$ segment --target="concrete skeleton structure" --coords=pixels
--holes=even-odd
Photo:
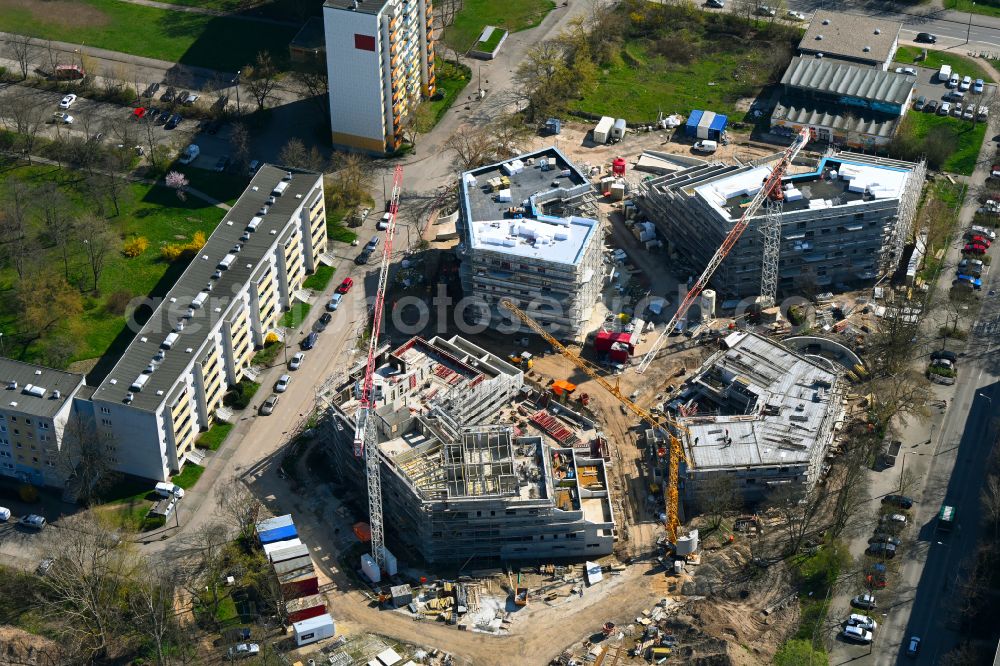
[[[837,366],[825,358],[800,354],[773,340],[748,332],[734,332],[724,339],[725,348],[706,360],[701,369],[687,380],[678,397],[667,407],[678,412],[677,421],[687,429],[681,440],[692,467],[681,463],[681,495],[687,505],[697,510],[707,494],[719,491],[718,478],[729,478],[738,497],[748,503],[761,502],[776,488],[788,487],[794,496],[812,488],[821,473],[823,460],[833,440],[837,423],[843,418],[843,386]]]
[[[509,314],[499,309],[498,300],[508,297],[559,338],[580,339],[586,334],[585,328],[601,292],[603,269],[601,250],[604,235],[599,221],[586,216],[596,213],[592,188],[587,177],[554,146],[515,158],[462,173],[459,196],[460,214],[457,226],[461,241],[456,251],[462,261],[460,272],[464,292],[479,304],[467,313],[470,320],[493,328],[509,322]]]
[[[867,283],[895,270],[910,236],[925,173],[924,162],[916,164],[849,152],[830,152],[806,173],[791,174],[783,179],[783,202],[777,287],[779,293],[800,293],[804,287],[834,288]],[[766,159],[754,163],[731,165],[718,162],[678,171],[642,183],[635,203],[671,245],[672,254],[689,257],[694,266],[706,265],[742,213],[742,207],[759,189],[772,168]],[[725,297],[743,297],[759,294],[764,244],[760,229],[765,211],[750,220],[750,226],[712,278],[711,285]]]
[[[614,540],[614,520],[603,459],[567,447],[546,445],[541,435],[527,436],[511,425],[493,423],[522,391],[523,371],[458,336],[447,339],[412,339],[395,350],[383,350],[376,392],[384,510],[389,539],[402,543],[431,563],[506,560],[541,557],[594,558],[611,552]],[[353,456],[357,382],[364,368],[358,365],[333,389],[331,453],[345,480],[364,492],[363,461]]]
[[[323,10],[324,17],[332,138],[333,143],[347,148],[382,154],[401,148],[408,115],[422,97],[429,97],[435,93],[435,49],[432,0],[326,0]]]
[[[256,347],[262,346],[270,333],[281,339],[280,314],[306,295],[301,289],[305,276],[315,271],[327,246],[325,207],[321,175],[264,165],[165,297],[107,376],[95,387],[82,387],[73,408],[84,422],[91,423],[104,442],[113,470],[163,482],[179,472],[194,449],[197,436],[215,423],[225,392],[244,378]]]

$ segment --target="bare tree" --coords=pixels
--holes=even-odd
[[[721,524],[725,514],[736,509],[739,505],[734,479],[730,476],[723,473],[711,477],[705,485],[705,491],[700,502],[705,512],[709,516],[712,527],[718,528]]]
[[[34,240],[29,234],[28,224],[30,212],[30,192],[28,187],[23,181],[12,179],[7,182],[5,195],[3,199],[5,214],[0,220],[0,248],[8,261],[17,273],[19,279],[23,279],[26,271],[26,267],[32,256],[31,249]]]
[[[464,126],[452,135],[445,144],[448,149],[455,153],[458,169],[464,171],[485,165],[495,160],[496,154],[496,145],[488,129]]]
[[[244,66],[242,79],[246,88],[254,98],[258,106],[258,111],[262,111],[271,97],[278,80],[279,72],[268,51],[261,51],[257,56],[254,64]]]
[[[252,535],[253,529],[263,505],[239,476],[232,476],[224,481],[218,488],[216,493],[219,510],[222,516],[230,526],[237,530],[240,536],[247,537]]]
[[[986,519],[992,527],[994,541],[1000,538],[1000,477],[996,474],[990,474],[985,481],[984,486],[981,492],[981,501]]]
[[[325,63],[312,63],[292,73],[292,77],[301,87],[309,98],[328,119],[330,112],[328,94],[328,78]]]
[[[5,102],[4,124],[10,130],[16,133],[24,155],[30,164],[39,133],[48,117],[40,99],[31,90],[21,89],[6,97]]]
[[[137,578],[129,596],[129,605],[136,625],[151,642],[155,651],[157,666],[166,666],[170,661],[167,654],[169,636],[176,628],[174,605],[175,590],[169,576],[163,576],[160,566],[151,566],[148,561]]]
[[[93,291],[97,292],[100,278],[104,270],[109,253],[113,251],[117,240],[113,235],[108,227],[107,222],[91,214],[85,214],[78,219],[78,236],[82,241],[93,278]]]
[[[115,441],[102,435],[97,429],[94,419],[74,413],[68,420],[65,427],[63,442],[57,464],[58,473],[65,479],[75,493],[79,502],[88,507],[97,498],[99,487],[112,469],[110,459]]]
[[[250,151],[249,132],[245,124],[241,123],[235,123],[230,134],[230,146],[234,167],[241,173],[246,173],[250,160]]]
[[[57,622],[65,640],[75,644],[95,662],[113,659],[129,649],[127,618],[120,602],[137,576],[138,560],[129,541],[113,535],[91,513],[62,518],[60,536],[51,544],[54,563],[42,581],[48,600],[40,609],[43,614]]]
[[[789,486],[782,486],[772,492],[768,503],[782,515],[786,534],[786,553],[791,554],[799,552],[806,538],[817,529],[821,508],[825,506],[828,498],[817,486],[803,494]]]
[[[215,617],[222,602],[229,595],[225,583],[225,577],[229,572],[226,553],[230,540],[225,528],[218,524],[208,524],[186,537],[182,542],[175,544],[177,553],[177,575],[179,585],[204,606],[209,617]]]
[[[9,51],[12,57],[17,63],[21,71],[22,80],[27,79],[30,69],[32,63],[37,54],[37,50],[31,37],[25,35],[11,34],[8,37]]]
[[[64,278],[69,282],[69,250],[74,234],[74,221],[69,212],[69,206],[66,197],[54,182],[46,181],[34,190],[32,198],[35,203],[37,214],[41,221],[44,234],[49,243],[59,251],[64,268]]]

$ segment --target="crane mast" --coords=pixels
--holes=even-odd
[[[796,156],[809,140],[809,131],[806,127],[798,135],[782,156],[739,220],[730,231],[702,273],[688,292],[664,330],[636,368],[638,374],[645,372],[667,340],[670,334],[681,320],[686,316],[687,312],[706,286],[718,267],[736,244],[749,224],[750,220],[769,198],[779,200],[781,196],[781,179]]]
[[[512,312],[517,318],[546,340],[554,349],[573,363],[619,401],[634,414],[654,428],[664,431],[669,437],[671,448],[668,483],[665,491],[667,520],[666,527],[670,541],[676,543],[679,524],[678,471],[680,460],[688,461],[678,437],[667,426],[687,432],[685,427],[668,418],[655,416],[622,393],[617,383],[612,384],[601,374],[597,368],[558,341],[533,319],[507,299],[501,299],[499,304]]]
[[[396,166],[388,211],[390,215],[385,235],[380,263],[378,284],[375,297],[372,327],[368,350],[366,368],[361,389],[354,441],[354,456],[359,457],[364,456],[367,482],[371,535],[371,555],[381,571],[385,563],[384,532],[380,470],[375,419],[372,413],[375,407],[374,379],[376,356],[383,318],[383,309],[403,174],[403,166]]]

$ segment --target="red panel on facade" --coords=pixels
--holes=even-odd
[[[374,36],[355,34],[354,36],[355,44],[355,48],[361,50],[365,50],[374,52],[376,49],[376,42]]]

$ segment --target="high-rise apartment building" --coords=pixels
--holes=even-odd
[[[422,96],[430,96],[435,92],[434,47],[431,0],[327,0],[324,5],[324,16],[332,138],[335,145],[376,153],[392,152],[402,146],[404,120]]]

